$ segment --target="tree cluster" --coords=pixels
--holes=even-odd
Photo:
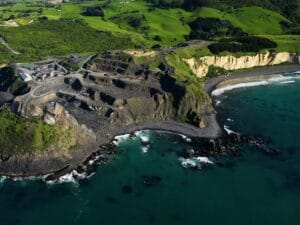
[[[208,40],[212,39],[216,37],[229,36],[237,37],[242,36],[246,36],[247,34],[241,29],[233,26],[230,21],[218,19],[219,18],[202,18],[200,17],[195,20],[189,23],[189,27],[190,25],[191,31],[189,35],[189,39],[201,39]]]
[[[259,50],[276,48],[277,44],[274,42],[266,38],[251,36],[243,36],[245,37],[241,37],[223,40],[221,42],[217,43],[210,44],[208,47],[210,51],[214,54],[218,54],[222,52],[234,52],[232,53],[240,52],[257,52],[261,51]]]

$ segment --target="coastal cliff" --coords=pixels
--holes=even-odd
[[[222,56],[207,56],[196,58],[187,58],[183,59],[190,68],[195,75],[199,77],[203,77],[207,75],[210,66],[219,67],[230,71],[234,70],[247,69],[256,67],[269,66],[277,65],[285,63],[299,63],[299,58],[297,54],[286,52],[281,52],[277,53],[269,52],[264,53],[260,53],[256,55],[251,55],[238,57],[230,55]]]
[[[207,90],[204,86],[205,79],[201,79],[212,65],[228,70],[232,70],[262,66],[280,64],[286,62],[292,63],[299,62],[298,56],[287,53],[269,53],[252,56],[235,57],[231,56],[209,56],[186,59],[180,55],[163,53],[156,55],[145,53],[149,63],[143,59],[144,55],[135,53],[143,58],[139,64],[130,54],[118,51],[100,53],[90,58],[75,74],[69,71],[66,75],[60,71],[61,65],[53,66],[44,62],[36,65],[31,81],[27,83],[21,80],[11,67],[1,69],[1,93],[2,106],[8,109],[2,113],[2,123],[6,125],[3,135],[2,146],[7,146],[0,151],[0,175],[21,176],[42,175],[65,168],[60,174],[77,168],[85,163],[88,158],[96,152],[103,152],[102,147],[112,141],[115,136],[141,129],[156,129],[182,133],[193,137],[218,138],[222,135],[222,130],[216,120],[216,113]],[[43,81],[39,76],[39,71],[48,71],[49,67],[59,75],[46,77]],[[154,69],[150,66],[155,61],[159,62],[158,66]],[[11,136],[5,135],[6,130],[10,131]],[[21,135],[15,135],[17,130]]]

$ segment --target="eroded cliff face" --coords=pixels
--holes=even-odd
[[[42,119],[46,123],[50,125],[57,126],[61,132],[67,135],[63,138],[60,138],[55,146],[50,146],[48,150],[55,150],[59,151],[62,150],[66,151],[72,146],[83,146],[96,141],[96,137],[93,131],[84,124],[79,124],[75,117],[66,110],[64,106],[58,103],[50,100],[55,100],[56,94],[52,93],[47,95],[36,101],[31,102],[25,106],[21,107],[13,107],[18,102],[14,101],[11,108],[14,112],[23,116],[27,118],[35,118]]]
[[[299,58],[296,54],[285,52],[276,53],[266,52],[268,53],[263,53],[251,56],[245,56],[237,57],[229,55],[227,56],[207,56],[198,58],[194,58],[184,59],[184,60],[189,66],[193,73],[199,77],[204,77],[208,72],[210,66],[214,66],[226,69],[227,70],[233,70],[246,69],[255,67],[268,66],[276,65],[284,63],[299,63]]]
[[[122,112],[118,112],[118,116],[124,123],[128,125],[134,123],[155,120],[163,120],[174,119],[175,114],[175,110],[172,104],[173,103],[173,99],[172,95],[165,93],[161,94],[157,94],[150,98],[148,97],[144,97],[140,96],[131,98],[126,100],[126,103]]]
[[[185,117],[185,121],[186,120],[190,123],[200,128],[205,128],[207,125],[206,117],[214,113],[214,110],[212,106],[212,102],[210,97],[206,94],[204,95],[200,98],[194,94],[189,92],[187,92],[182,99],[180,103],[178,108],[177,115],[181,115]]]

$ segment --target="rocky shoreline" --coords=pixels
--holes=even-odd
[[[188,124],[174,121],[154,121],[135,124],[125,127],[113,135],[108,143],[102,145],[101,150],[93,153],[76,169],[82,173],[86,173],[90,174],[95,169],[93,165],[89,164],[90,161],[105,163],[107,159],[103,153],[103,149],[105,149],[106,154],[116,154],[115,146],[112,143],[115,136],[127,134],[131,134],[139,130],[150,130],[165,131],[188,136],[194,142],[203,146],[206,150],[201,152],[197,151],[192,152],[188,151],[182,154],[185,159],[189,159],[197,157],[209,157],[215,155],[240,155],[239,150],[234,144],[246,143],[259,149],[266,154],[272,155],[276,155],[281,152],[277,149],[270,149],[266,146],[266,142],[259,138],[251,136],[244,136],[235,133],[227,134],[220,126],[216,114],[207,116],[208,125],[205,129],[200,129]],[[253,70],[233,73],[232,75],[208,80],[205,85],[205,90],[210,94],[217,85],[224,81],[239,78],[245,78],[259,76],[262,74],[270,76],[276,74],[290,72],[296,72],[300,70],[300,65],[283,65],[285,66],[280,66],[265,68],[258,68]],[[66,171],[60,171],[49,177],[48,179],[56,179],[67,172],[73,171],[70,168]]]
[[[238,154],[238,150],[231,144],[242,143],[240,142],[251,144],[262,149],[267,153],[276,154],[280,152],[276,150],[267,149],[265,143],[261,140],[254,137],[243,137],[238,134],[227,135],[223,128],[220,127],[216,113],[204,116],[205,123],[205,127],[201,129],[186,123],[170,120],[154,120],[146,122],[134,123],[133,124],[121,127],[116,126],[110,131],[108,135],[97,140],[97,144],[86,147],[84,151],[77,151],[73,153],[72,160],[67,164],[62,165],[60,170],[47,170],[47,166],[51,166],[52,163],[59,165],[59,162],[53,161],[46,162],[44,168],[38,167],[42,170],[32,171],[28,171],[24,168],[23,173],[19,174],[9,173],[9,171],[4,172],[0,172],[0,176],[19,177],[43,176],[49,174],[45,179],[46,181],[55,180],[73,171],[77,171],[76,176],[80,177],[80,174],[84,174],[88,175],[94,171],[96,165],[108,162],[107,161],[107,155],[116,154],[115,146],[112,143],[116,136],[120,135],[133,133],[139,130],[160,130],[185,135],[192,139],[192,141],[204,144],[206,151],[190,153],[190,152],[183,156],[187,158],[190,157],[203,156],[207,157],[213,154]],[[283,66],[277,66],[262,68],[257,68],[252,70],[246,71],[235,72],[228,76],[214,78],[207,81],[204,87],[209,95],[218,85],[224,81],[240,78],[246,78],[258,76],[262,74],[267,75],[271,75],[289,72],[295,72],[300,70],[300,65],[285,65]],[[20,160],[18,165],[22,164],[22,160]]]

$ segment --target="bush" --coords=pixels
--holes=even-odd
[[[87,7],[85,8],[83,13],[82,14],[86,16],[97,16],[104,17],[104,12],[102,8],[103,7],[97,6],[89,6],[91,7]]]
[[[153,39],[154,40],[159,42],[163,40],[162,39],[161,36],[157,35],[155,35]]]
[[[128,24],[133,27],[136,28],[140,27],[142,24],[143,18],[138,16],[132,16],[134,15],[128,17]]]
[[[207,72],[206,77],[211,78],[220,76],[224,76],[228,74],[228,71],[223,68],[214,66],[212,65],[210,65],[208,70],[208,74]]]

